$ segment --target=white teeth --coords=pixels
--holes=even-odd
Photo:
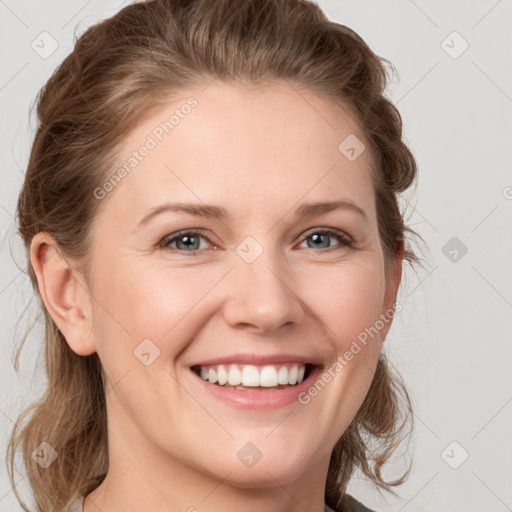
[[[210,367],[208,374],[208,379],[210,383],[216,383],[217,381],[217,373],[215,369],[211,368]]]
[[[201,367],[199,372],[202,379],[223,386],[227,383],[232,386],[236,386],[241,385],[245,387],[264,387],[268,388],[275,387],[279,385],[292,385],[299,384],[303,381],[306,367],[307,366],[296,364],[289,365],[267,365],[262,367],[258,367],[254,365],[218,365],[206,367]]]
[[[223,365],[219,365],[217,369],[217,373],[218,383],[221,385],[225,385],[228,380],[228,375]]]
[[[242,374],[240,370],[236,366],[232,365],[228,373],[228,383],[231,385],[237,385],[241,384],[242,380]]]
[[[255,366],[249,365],[244,365],[242,372],[242,385],[247,386],[256,387],[260,385],[260,378],[258,370]]]
[[[297,381],[298,373],[298,369],[297,365],[294,365],[289,372],[288,381],[289,379],[289,384],[290,384],[294,385]]]
[[[265,366],[261,371],[259,378],[259,382],[260,386],[265,387],[274,387],[278,385],[277,371],[274,366]]]
[[[284,366],[280,368],[278,374],[278,384],[283,385],[288,384],[288,370],[286,366]]]

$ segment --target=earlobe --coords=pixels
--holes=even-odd
[[[85,282],[80,282],[81,276],[78,272],[74,271],[64,257],[54,237],[47,232],[39,232],[33,237],[31,245],[31,263],[37,278],[39,291],[46,308],[55,323],[64,336],[71,349],[79,355],[89,355],[95,352],[94,340],[91,335],[91,303]]]

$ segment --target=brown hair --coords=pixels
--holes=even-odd
[[[420,236],[405,225],[396,198],[415,181],[417,170],[415,159],[402,139],[402,120],[396,107],[383,96],[387,80],[386,64],[393,70],[391,63],[375,55],[361,37],[346,26],[330,21],[316,4],[303,0],[149,0],[128,5],[113,16],[87,29],[39,93],[37,100],[38,125],[17,207],[20,235],[29,254],[32,237],[42,231],[52,234],[66,256],[80,263],[80,270],[88,274],[87,255],[91,242],[90,226],[100,203],[92,193],[111,173],[117,149],[131,130],[174,92],[216,79],[233,84],[261,84],[285,80],[295,88],[311,91],[352,111],[367,140],[373,157],[372,177],[375,189],[379,233],[387,269],[405,246],[404,259],[412,263],[420,262],[405,238],[406,232]],[[29,510],[19,496],[14,479],[14,456],[19,447],[39,512],[61,512],[79,495],[86,495],[100,484],[108,470],[106,406],[101,364],[96,354],[80,356],[73,352],[45,308],[38,288],[36,276],[28,258],[27,272],[40,303],[45,325],[45,357],[48,385],[41,399],[23,412],[13,430],[8,448],[9,474],[16,495],[25,511]],[[412,403],[401,379],[386,360],[379,360],[373,381],[363,404],[332,452],[324,498],[329,506],[343,510],[347,483],[357,468],[376,485],[396,495],[390,486],[402,484],[410,470],[393,482],[384,481],[380,471],[405,435],[412,432]],[[31,459],[31,452],[45,440],[59,453],[57,459],[45,470]],[[25,337],[16,352],[16,369]]]

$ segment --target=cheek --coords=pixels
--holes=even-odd
[[[229,293],[220,281],[225,272],[225,268],[215,270],[193,265],[169,268],[166,262],[150,265],[143,265],[131,259],[117,258],[109,264],[104,258],[95,277],[94,328],[99,354],[105,364],[125,367],[134,363],[134,351],[145,340],[149,339],[157,346],[161,356],[160,361],[156,360],[157,366],[175,359],[187,346],[204,323],[212,316]],[[302,300],[314,314],[322,336],[332,343],[338,355],[344,353],[358,336],[375,324],[382,307],[384,288],[384,278],[377,261],[361,257],[358,263],[354,261],[328,266],[317,264],[297,272],[288,280],[296,295],[291,294],[290,300]]]
[[[382,310],[384,297],[385,285],[384,277],[377,262],[370,261],[365,264],[342,267],[327,272],[321,269],[310,274],[307,282],[315,284],[308,287],[307,301],[325,327],[325,334],[335,341],[338,351],[347,349],[353,340],[355,340],[367,330],[374,326]]]
[[[160,351],[161,355],[169,357],[177,355],[185,347],[190,335],[191,318],[195,318],[193,323],[197,328],[198,314],[201,310],[201,301],[220,278],[215,273],[200,270],[196,268],[178,268],[166,269],[161,266],[139,265],[135,262],[118,259],[115,265],[104,264],[96,275],[94,293],[97,298],[94,305],[94,330],[98,345],[104,356],[119,361],[124,358],[124,364],[133,358],[133,352],[143,340],[151,339]]]

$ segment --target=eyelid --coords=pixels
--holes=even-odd
[[[158,247],[165,249],[166,248],[165,244],[175,240],[182,236],[186,234],[192,234],[199,235],[206,240],[211,244],[216,247],[216,245],[205,233],[206,231],[200,228],[193,228],[189,229],[185,229],[177,231],[167,235],[161,239],[158,243]],[[197,250],[195,251],[188,251],[191,252],[200,252]],[[188,252],[186,251],[180,251],[176,249],[179,252]],[[205,250],[210,250],[209,248]]]
[[[305,232],[302,238],[301,242],[309,236],[317,232],[327,233],[339,237],[346,245],[350,245],[355,243],[354,239],[350,235],[344,231],[336,228],[327,227],[323,227],[319,226],[321,227],[316,227],[309,230]]]
[[[339,238],[341,243],[339,246],[335,246],[322,249],[318,251],[312,248],[307,248],[317,252],[326,252],[344,247],[354,248],[355,240],[346,232],[337,228],[317,226],[307,230],[301,237],[299,244],[303,243],[308,237],[315,233],[325,233]],[[210,243],[215,248],[209,249],[186,251],[172,248],[174,249],[171,250],[183,253],[197,254],[202,251],[210,251],[215,250],[218,246],[205,234],[206,230],[199,228],[187,228],[167,235],[158,242],[158,247],[164,249],[170,249],[165,245],[172,241],[173,242],[181,236],[186,234],[199,235]]]

